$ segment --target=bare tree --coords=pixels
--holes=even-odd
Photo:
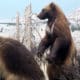
[[[19,12],[17,12],[16,19],[16,38],[19,42],[20,40],[20,35],[19,32],[20,34],[19,23]]]

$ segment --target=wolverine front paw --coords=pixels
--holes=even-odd
[[[48,63],[52,64],[53,63],[54,63],[53,57],[52,59],[50,56],[47,56],[46,61],[47,59]]]
[[[38,51],[37,54],[38,57],[41,58],[42,58],[43,54],[42,53]]]

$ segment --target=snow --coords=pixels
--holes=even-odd
[[[75,22],[73,21],[80,23],[80,8],[79,8],[75,10],[68,15],[67,16],[67,17],[71,22]]]
[[[15,27],[13,26],[8,26],[3,24],[1,25],[0,23],[0,36],[9,37],[15,36],[14,35],[15,31]]]

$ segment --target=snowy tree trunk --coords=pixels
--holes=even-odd
[[[16,38],[19,42],[20,40],[20,35],[19,32],[20,34],[19,23],[19,12],[17,12],[16,21]]]

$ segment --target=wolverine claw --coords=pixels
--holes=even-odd
[[[53,63],[53,59],[49,57],[48,57],[45,59],[49,62],[48,63],[52,64]]]

